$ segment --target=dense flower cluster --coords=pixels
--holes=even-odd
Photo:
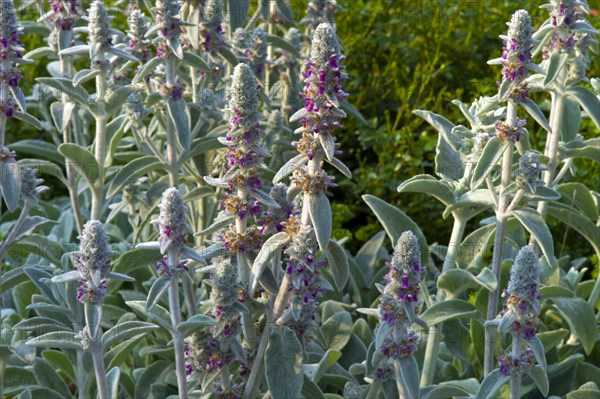
[[[22,55],[24,50],[23,45],[19,38],[23,33],[23,29],[18,23],[13,1],[11,0],[4,0],[0,6],[0,73],[2,97],[0,99],[0,115],[8,117],[12,117],[18,108],[24,113],[26,109],[26,102],[22,90],[18,87],[19,82],[23,77],[20,69],[14,65],[23,62]],[[0,142],[1,148],[4,142]]]
[[[107,66],[104,57],[104,53],[111,49],[113,45],[112,40],[112,35],[113,33],[110,26],[110,20],[106,9],[102,1],[96,0],[91,5],[88,11],[89,15],[89,24],[88,22],[89,36],[90,56],[92,59],[92,69],[103,69]]]
[[[304,17],[300,22],[306,26],[306,33],[309,35],[316,29],[319,24],[324,23],[334,24],[335,20],[335,14],[339,7],[336,0],[312,0],[308,2],[305,18]]]
[[[39,194],[43,191],[48,188],[44,186],[38,186],[45,180],[37,178],[36,174],[38,170],[26,167],[21,170],[21,195],[24,200],[34,205],[38,203],[39,198]]]
[[[568,65],[567,78],[572,84],[582,80],[588,81],[586,74],[590,62],[589,53],[590,49],[598,46],[597,32],[583,17],[585,10],[584,3],[572,0],[552,0],[547,4],[541,7],[549,10],[550,17],[546,24],[550,24],[553,28],[552,33],[549,38],[544,44],[542,51],[544,59],[548,59],[554,50],[569,54]]]
[[[506,376],[517,375],[521,375],[529,371],[535,364],[535,357],[531,348],[527,347],[521,354],[520,358],[513,358],[510,353],[502,352],[498,358],[499,369],[502,374]]]
[[[206,373],[222,369],[224,365],[229,364],[235,358],[229,353],[223,353],[220,348],[220,344],[218,340],[207,334],[203,334],[199,331],[186,338],[187,349],[185,353],[186,359],[186,367],[187,375],[192,376],[196,371],[200,374]]]
[[[517,344],[519,347],[513,347],[511,353],[501,353],[498,359],[501,373],[507,376],[521,374],[529,370],[534,363],[535,357],[531,348],[527,345],[522,351],[520,342],[522,338],[526,342],[531,341],[536,335],[538,325],[537,318],[540,312],[539,297],[540,276],[537,256],[531,246],[525,246],[520,249],[513,264],[507,289],[502,296],[506,298],[504,311],[500,313],[501,318],[496,320],[500,332],[508,332],[518,339],[513,341],[513,345]]]
[[[265,62],[267,61],[267,47],[268,49],[267,34],[263,28],[259,26],[250,33],[249,40],[249,47],[246,51],[246,56],[251,67],[255,75],[260,78],[263,75]]]
[[[75,262],[79,276],[77,292],[77,300],[84,302],[97,304],[101,302],[106,294],[107,290],[107,279],[111,262],[110,257],[113,253],[110,249],[108,239],[100,222],[92,220],[85,224],[84,229],[80,238],[80,250],[75,257]]]
[[[151,222],[159,229],[159,239],[160,251],[164,254],[168,252],[180,254],[187,241],[186,237],[187,233],[193,231],[186,221],[186,208],[182,196],[176,188],[169,188],[163,193],[161,201],[159,205],[160,211],[159,217]]]
[[[77,0],[50,0],[51,10],[41,18],[51,21],[53,23],[55,30],[60,30],[67,31],[72,30],[79,14],[78,7],[82,4]]]
[[[505,310],[502,315],[503,320],[508,320],[511,332],[522,335],[527,340],[535,335],[537,327],[537,316],[540,310],[538,293],[540,282],[538,260],[534,250],[529,246],[524,246],[518,253],[515,259],[511,272],[509,283],[507,289],[502,295],[506,298],[505,305]]]
[[[488,62],[490,64],[499,64],[503,66],[502,72],[503,80],[503,85],[508,85],[507,92],[509,98],[515,101],[524,101],[528,96],[528,87],[524,81],[529,75],[531,71],[540,69],[532,62],[532,50],[534,42],[532,38],[533,30],[531,19],[528,13],[524,10],[518,10],[513,15],[511,20],[508,24],[509,28],[507,36],[500,36],[504,41],[502,57]]]
[[[294,215],[286,224],[286,231],[292,232],[292,241],[284,251],[286,258],[286,273],[290,276],[289,293],[289,303],[281,319],[296,332],[304,344],[313,339],[318,325],[316,312],[319,304],[317,297],[320,293],[325,291],[330,286],[320,273],[320,269],[325,266],[326,261],[317,255],[319,249],[313,226],[300,224]]]
[[[205,52],[212,54],[220,51],[225,41],[223,34],[222,22],[223,18],[223,13],[221,0],[207,0],[203,10],[202,19],[199,25],[199,34],[202,40],[202,45]]]
[[[345,58],[340,52],[336,35],[332,27],[327,24],[322,24],[317,27],[314,35],[309,59],[306,63],[307,71],[303,73],[306,84],[302,96],[305,101],[304,108],[291,119],[299,119],[303,126],[297,132],[311,132],[323,134],[331,134],[341,126],[339,121],[347,115],[339,107],[339,101],[345,99],[347,95],[342,88],[342,83],[349,77],[343,71],[344,67],[339,64]]]
[[[217,323],[213,326],[211,330],[213,337],[221,339],[234,339],[240,334],[240,312],[247,312],[248,310],[244,304],[245,298],[243,294],[242,288],[238,281],[238,277],[235,268],[228,258],[216,257],[213,261],[215,268],[210,284],[212,287],[210,297],[212,304],[211,314],[215,319]]]
[[[264,213],[264,220],[262,221],[263,225],[261,230],[261,234],[264,234],[267,228],[269,232],[274,233],[281,232],[285,227],[285,223],[289,220],[292,215],[296,215],[300,213],[298,209],[296,211],[293,203],[288,202],[287,195],[288,187],[282,183],[277,183],[271,188],[270,193],[271,198],[280,206],[277,207],[270,205]]]
[[[156,7],[152,9],[156,12],[156,19],[159,35],[162,39],[157,46],[157,55],[159,58],[168,57],[171,53],[179,58],[183,58],[183,52],[180,37],[183,30],[182,28],[185,24],[181,18],[180,12],[181,4],[180,0],[156,0]]]
[[[423,274],[424,270],[421,264],[421,255],[419,245],[416,238],[412,232],[406,231],[400,237],[394,249],[394,253],[391,262],[386,262],[389,271],[384,277],[386,285],[382,294],[381,304],[378,308],[383,321],[390,325],[394,325],[399,326],[406,321],[414,322],[416,308],[420,303],[418,296],[419,290],[419,285],[423,278]]]
[[[497,121],[495,124],[496,135],[503,140],[508,140],[514,143],[519,141],[521,137],[526,131],[524,127],[527,121],[520,119],[517,117],[514,125],[509,125],[503,121]]]
[[[538,185],[542,185],[543,183],[541,176],[541,172],[548,169],[539,161],[537,154],[529,151],[526,151],[520,159],[519,162],[519,167],[516,171],[516,183],[518,187],[526,190],[530,193],[535,193]]]
[[[262,192],[261,168],[264,157],[269,154],[262,146],[262,133],[259,127],[258,98],[260,90],[256,79],[249,66],[245,64],[238,64],[233,72],[231,95],[229,103],[229,131],[223,141],[227,146],[225,173],[223,177],[219,179],[207,178],[207,182],[214,185],[227,187],[230,191],[225,194],[221,202],[225,215],[232,215],[240,221],[245,221],[249,217],[256,217],[262,214],[262,204],[265,200],[266,195]],[[245,252],[259,248],[261,243],[260,233],[257,225],[250,225],[242,231],[232,223],[221,235],[220,239],[226,250],[234,252]]]
[[[128,44],[130,53],[139,59],[143,62],[147,61],[151,55],[151,51],[150,49],[151,45],[150,40],[145,37],[149,29],[149,24],[143,12],[137,9],[132,9],[128,17],[128,28],[127,35],[129,40]]]

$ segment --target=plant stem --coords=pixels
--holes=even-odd
[[[394,364],[395,378],[400,399],[413,399],[408,395],[408,391],[405,385],[403,378],[401,374],[401,367],[398,360],[394,360]]]
[[[84,368],[84,362],[85,352],[77,350],[77,366],[76,379],[78,391],[78,399],[86,399],[88,396],[85,389],[86,385],[86,374]]]
[[[510,399],[520,399],[521,393],[521,374],[511,375],[510,386]],[[520,338],[518,333],[513,333],[512,346],[512,359],[520,359],[521,355],[520,346]]]
[[[106,134],[107,116],[105,110],[104,103],[107,85],[106,82],[106,73],[102,71],[96,78],[97,102],[97,112],[95,116],[96,122],[95,151],[95,157],[99,167],[99,176],[97,180],[91,183],[92,187],[92,207],[91,220],[100,220],[102,212],[104,197],[104,168],[106,156]],[[99,57],[103,63],[102,57],[99,53]]]
[[[547,170],[544,174],[544,183],[547,187],[551,188],[557,168],[559,160],[558,155],[558,150],[560,139],[560,132],[562,128],[562,116],[565,110],[565,103],[564,95],[552,93],[552,114],[551,118],[552,124],[552,133],[548,135],[546,145],[545,154],[548,158]],[[548,201],[541,201],[538,205],[537,209],[542,218],[545,218],[548,206]],[[531,241],[536,242],[532,235]]]
[[[179,276],[174,276],[169,287],[168,294],[169,304],[172,326],[172,334],[174,345],[178,391],[179,397],[183,399],[187,399],[188,397],[184,352],[184,344],[183,339],[177,328],[181,322],[181,312],[180,307],[179,292],[178,288],[179,284]]]
[[[498,282],[500,282],[500,267],[502,262],[505,228],[507,217],[506,211],[510,202],[510,196],[505,194],[507,188],[511,181],[513,152],[514,150],[514,142],[507,140],[507,147],[503,153],[502,162],[501,183],[499,193],[499,205],[496,211],[496,230],[493,251],[492,270]],[[484,365],[484,376],[487,376],[493,369],[495,354],[495,335],[487,330],[486,331]],[[495,318],[498,312],[499,284],[495,290],[489,292],[487,314],[487,320],[491,320]],[[509,127],[515,126],[516,122],[517,106],[514,102],[509,100],[507,108],[507,113],[506,122]]]
[[[85,303],[84,307],[85,319],[90,336],[92,357],[97,385],[98,395],[99,399],[108,399],[108,392],[105,367],[104,363],[103,354],[104,350],[100,335],[102,312],[102,305],[96,305],[89,303]]]
[[[105,368],[103,356],[103,349],[102,345],[100,341],[98,341],[98,347],[92,351],[92,356],[96,378],[97,383],[98,397],[101,399],[109,399]]]
[[[425,387],[432,384],[436,366],[438,355],[440,339],[440,334],[443,325],[441,324],[430,326],[428,336],[422,374],[421,375],[420,386]],[[453,214],[454,218],[454,222],[450,240],[443,267],[442,273],[454,268],[459,251],[467,221],[464,217]],[[443,301],[446,297],[446,292],[442,290],[438,294],[438,302]]]

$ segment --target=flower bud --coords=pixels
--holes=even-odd
[[[107,291],[107,276],[111,262],[110,257],[112,254],[108,243],[108,239],[100,222],[95,220],[90,220],[84,226],[80,240],[80,255],[75,257],[75,261],[79,275],[79,286],[77,290],[77,299],[82,302],[93,303],[101,303]]]
[[[164,192],[159,206],[160,210],[159,218],[151,222],[159,228],[159,240],[161,253],[164,254],[169,251],[180,253],[187,241],[186,236],[191,229],[186,222],[186,208],[182,196],[176,188],[169,188]]]

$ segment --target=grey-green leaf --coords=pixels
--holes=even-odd
[[[600,128],[600,112],[598,111],[600,108],[600,101],[590,90],[585,87],[581,86],[571,86],[566,92],[576,100],[586,112],[588,115],[594,122],[597,127]]]
[[[155,330],[156,330],[160,327],[151,323],[137,321],[128,321],[119,323],[111,328],[102,335],[102,343],[106,349],[115,343],[120,343],[129,339],[134,336]]]
[[[548,132],[551,132],[552,130],[546,118],[535,102],[528,98],[529,99],[524,100],[519,103],[529,114],[538,124]]]
[[[149,172],[164,167],[164,165],[156,157],[148,155],[150,156],[144,156],[133,160],[123,167],[119,171],[113,179],[109,187],[107,195],[109,198],[121,191],[126,187],[134,182],[139,178],[147,174]]]
[[[65,157],[84,178],[87,182],[91,184],[95,183],[100,176],[101,171],[97,161],[90,151],[74,143],[63,143],[58,148],[58,152]]]
[[[558,267],[554,254],[554,249],[552,236],[545,221],[535,209],[524,207],[518,207],[511,211],[511,214],[516,217],[527,230],[533,235],[540,246],[549,265],[550,265],[554,268]]]
[[[472,191],[480,187],[487,177],[498,164],[502,156],[503,152],[507,149],[507,145],[501,141],[498,137],[492,137],[486,144],[479,160],[473,172],[470,187]]]
[[[567,321],[573,334],[578,337],[586,354],[590,354],[595,345],[597,325],[593,309],[586,301],[578,297],[558,297],[552,299],[560,313]]]
[[[425,193],[433,196],[445,205],[448,206],[454,202],[454,194],[448,185],[442,181],[438,180],[433,176],[422,174],[413,177],[399,185],[397,189],[400,192],[410,192]]]
[[[170,100],[166,102],[169,115],[175,127],[179,143],[183,148],[185,150],[190,150],[192,139],[188,116],[186,112],[186,103],[182,100],[174,101]]]
[[[531,370],[528,371],[528,374],[532,379],[544,397],[548,396],[549,388],[549,384],[548,377],[546,371],[542,367],[538,366],[534,366]]]
[[[217,322],[212,317],[202,314],[198,314],[193,316],[187,320],[181,322],[177,327],[177,329],[184,337],[189,335],[195,331],[199,330],[200,328],[214,325]]]
[[[0,162],[0,191],[9,211],[14,211],[17,207],[21,192],[21,173],[17,162],[13,161],[7,162]]]
[[[337,242],[330,240],[327,246],[327,257],[333,276],[336,287],[340,292],[346,286],[349,276],[349,266],[345,251]]]
[[[413,356],[401,356],[395,364],[397,368],[399,367],[402,379],[410,397],[417,399],[420,397],[419,382],[420,378],[419,373],[417,362]]]
[[[115,399],[119,397],[118,393],[119,391],[119,384],[120,376],[121,372],[119,367],[113,367],[106,375],[108,391],[109,393],[109,397]]]
[[[421,260],[423,264],[427,264],[429,260],[429,252],[427,242],[424,235],[418,225],[407,216],[404,212],[392,205],[372,195],[363,195],[363,199],[375,214],[387,233],[392,243],[392,246],[395,246],[402,232],[407,230],[411,230],[418,240],[421,251]]]
[[[171,283],[171,280],[169,276],[159,276],[154,282],[148,293],[146,308],[148,310],[152,309],[158,302],[169,287]]]
[[[250,295],[252,295],[263,272],[268,263],[277,252],[290,240],[290,236],[285,232],[279,232],[272,236],[264,243],[254,261],[252,267],[249,283],[249,289]]]
[[[471,318],[482,321],[482,314],[476,309],[474,305],[464,300],[457,299],[453,299],[437,303],[421,314],[420,318],[430,326],[438,324],[447,320],[458,318]]]
[[[482,399],[495,398],[500,389],[509,381],[510,377],[504,375],[500,373],[499,369],[495,369],[486,376],[482,382],[479,391],[477,392],[476,399]]]
[[[332,228],[332,215],[329,201],[324,193],[319,191],[314,193],[308,194],[308,200],[310,216],[314,227],[318,243],[321,250],[325,250],[330,240]]]
[[[295,334],[292,330],[287,327],[281,327],[275,326],[273,331],[269,337],[268,343],[265,354],[265,371],[267,383],[272,399],[280,399],[299,398],[303,384],[302,361],[303,363],[302,347]]]

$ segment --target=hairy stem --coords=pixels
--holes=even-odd
[[[504,194],[511,180],[514,145],[513,141],[507,140],[507,147],[503,154],[501,166],[502,170],[501,175],[501,183],[499,193],[499,205],[496,211],[496,230],[493,251],[492,270],[498,282],[500,281],[500,267],[502,262],[505,233],[505,227],[507,216],[506,211],[509,205],[511,199],[509,195]],[[495,354],[495,335],[486,330],[484,361],[484,376],[487,376],[493,369]],[[499,287],[489,293],[487,313],[487,320],[491,320],[495,318],[498,312]],[[506,123],[511,127],[516,125],[517,104],[512,101],[508,101]]]
[[[432,384],[438,356],[442,323],[434,326],[430,326],[428,336],[422,374],[421,375],[420,386],[425,387]],[[450,240],[443,267],[442,272],[447,271],[455,267],[455,263],[459,252],[467,220],[454,214],[454,222]],[[444,300],[446,296],[446,292],[442,290],[438,294],[438,301],[440,302]]]
[[[398,360],[394,360],[394,364],[395,378],[400,399],[414,399],[409,396],[408,391],[405,385],[401,372],[401,368],[400,364]]]
[[[176,371],[179,397],[183,399],[188,399],[186,370],[185,368],[184,345],[183,338],[177,329],[177,328],[181,322],[181,313],[178,287],[179,287],[179,276],[174,276],[171,281],[168,291],[168,296],[172,327],[172,335],[174,344]]]
[[[521,374],[516,374],[511,376],[510,383],[510,399],[520,399],[521,395]],[[521,355],[520,346],[520,338],[518,333],[513,333],[512,346],[512,359],[520,359]]]
[[[90,335],[92,353],[92,357],[98,392],[98,397],[101,399],[109,399],[108,392],[105,367],[103,358],[104,348],[100,337],[101,329],[102,305],[95,305],[91,303],[85,303],[84,310],[86,325]]]
[[[102,71],[96,78],[97,102],[97,111],[95,117],[96,121],[95,152],[95,157],[99,167],[99,178],[94,182],[92,182],[92,205],[91,220],[100,220],[104,201],[104,168],[106,157],[106,136],[107,116],[105,111],[104,102],[107,88],[106,73]],[[99,55],[99,58],[103,61],[103,57]]]
[[[98,348],[92,351],[92,356],[97,385],[98,395],[99,399],[109,399],[108,389],[106,377],[106,374],[103,356],[103,350],[101,342],[98,342]]]

